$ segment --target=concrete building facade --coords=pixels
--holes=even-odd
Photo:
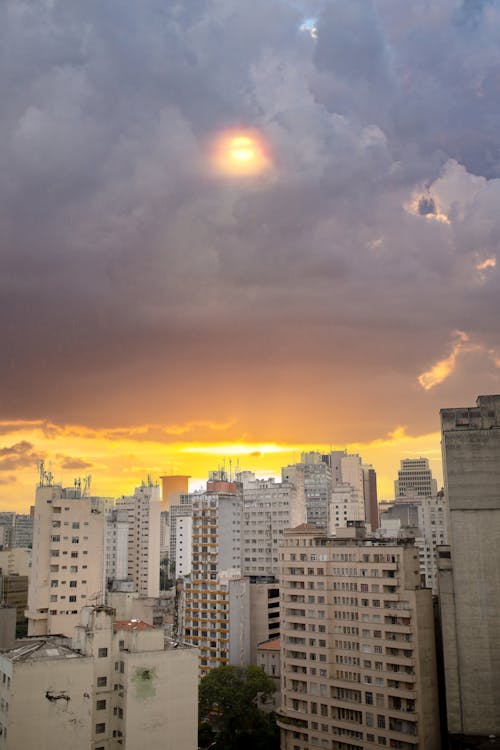
[[[116,620],[114,610],[102,607],[84,607],[72,641],[53,636],[18,641],[12,649],[0,654],[0,746],[3,750],[70,748],[80,750],[135,750],[147,742],[149,750],[195,750],[197,743],[197,651],[165,640],[163,632],[152,628],[139,620]]]
[[[80,488],[66,489],[59,485],[48,484],[37,487],[34,517],[34,531],[31,575],[28,594],[28,635],[64,634],[70,636],[79,621],[79,612],[83,606],[103,601],[104,593],[103,584],[105,515],[104,508],[108,507],[107,501],[99,498],[83,497]]]
[[[442,444],[445,491],[449,506],[450,526],[450,542],[448,547],[440,547],[438,551],[440,604],[443,635],[448,731],[459,747],[473,747],[476,741],[500,734],[500,427],[500,395],[478,396],[476,407],[441,409]]]
[[[338,529],[336,538],[307,526],[285,532],[282,560],[281,708],[278,716],[282,750],[308,750],[314,746],[333,750],[367,750],[371,748],[390,747],[406,750],[441,750],[440,738],[432,592],[420,587],[417,552],[412,544],[366,537],[363,524],[352,524],[346,529]]]
[[[116,502],[116,508],[126,510],[128,515],[128,579],[133,581],[140,596],[151,597],[159,597],[160,545],[160,487],[149,479],[140,486],[136,488],[133,496],[119,498]]]

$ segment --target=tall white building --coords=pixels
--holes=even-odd
[[[160,516],[161,504],[160,487],[149,479],[147,483],[144,483],[136,489],[133,496],[119,498],[116,502],[116,508],[126,510],[128,514],[128,578],[133,581],[140,596],[149,597],[159,597],[160,545]]]
[[[419,458],[409,458],[401,460],[397,478],[395,481],[395,498],[416,496],[429,497],[437,495],[437,482],[432,476],[432,472],[429,466],[429,459],[421,457]]]
[[[438,594],[438,546],[449,544],[449,509],[444,491],[440,491],[433,497],[421,498],[418,505],[418,526],[420,534],[416,539],[416,544],[419,549],[419,559],[421,572],[424,576],[426,586],[432,588],[434,594]]]
[[[192,519],[192,495],[188,494],[179,496],[179,504],[171,505],[169,511],[169,528],[170,538],[169,543],[170,553],[169,551],[170,559],[175,565],[175,572],[176,576],[181,574],[177,572],[181,561],[177,559],[182,557],[182,566],[185,570],[185,564],[188,557],[192,554],[192,550],[188,548],[184,537],[179,537],[179,544],[178,546],[177,534],[178,518]],[[192,523],[186,520],[182,523],[183,527],[190,528],[189,537],[190,542],[192,545]],[[191,564],[189,560],[189,569]]]
[[[80,609],[85,605],[103,602],[105,590],[103,585],[104,553],[105,511],[109,504],[108,499],[82,496],[80,487],[66,489],[59,485],[50,484],[50,479],[42,479],[41,486],[37,487],[35,505],[31,579],[29,585],[27,614],[29,635],[65,634],[70,635],[78,622]]]

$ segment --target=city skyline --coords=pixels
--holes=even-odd
[[[3,108],[0,188],[0,507],[21,511],[31,505],[39,458],[49,462],[56,477],[71,485],[75,475],[93,474],[96,493],[115,495],[129,492],[145,474],[188,473],[200,481],[226,457],[266,476],[308,449],[335,447],[359,453],[377,469],[380,498],[389,498],[400,458],[427,456],[440,483],[439,408],[472,402],[479,393],[500,393],[500,281],[498,258],[500,179],[498,128],[500,6],[490,1],[443,0],[434,7],[394,0],[257,0],[252,4],[218,0],[79,3],[44,0],[35,4],[22,1],[0,7],[0,39],[6,55],[0,73]]]

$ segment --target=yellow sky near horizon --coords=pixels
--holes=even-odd
[[[92,494],[114,497],[131,493],[149,473],[155,479],[164,474],[187,474],[191,476],[191,489],[202,486],[210,471],[224,464],[227,470],[253,470],[260,476],[279,476],[281,467],[299,461],[301,451],[341,449],[360,454],[365,462],[373,465],[377,472],[379,499],[392,499],[393,483],[402,457],[427,456],[438,484],[442,482],[440,434],[409,435],[403,427],[397,427],[389,434],[371,442],[327,445],[314,443],[294,444],[283,442],[270,443],[248,442],[244,440],[183,440],[183,427],[169,428],[170,439],[149,436],[161,434],[158,425],[114,430],[98,430],[78,425],[60,426],[37,421],[21,422],[0,424],[2,436],[0,443],[0,510],[27,511],[34,500],[35,488],[38,478],[37,460],[43,458],[57,481],[69,487],[77,476],[92,475]]]

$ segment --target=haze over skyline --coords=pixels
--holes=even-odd
[[[0,5],[0,41],[4,52],[0,72],[2,103],[0,165],[0,507],[24,510],[32,502],[37,459],[50,461],[56,478],[92,473],[96,492],[113,495],[130,492],[146,473],[188,473],[200,479],[227,456],[240,457],[240,466],[271,474],[307,449],[348,447],[376,467],[381,497],[390,497],[400,457],[427,455],[440,483],[439,408],[471,404],[479,393],[500,393],[500,281],[497,259],[500,230],[500,4],[494,0],[442,0],[438,3],[392,0],[257,0],[250,4],[232,0],[120,1],[19,0]],[[229,173],[211,168],[211,148],[225,132],[256,138],[265,169]]]

